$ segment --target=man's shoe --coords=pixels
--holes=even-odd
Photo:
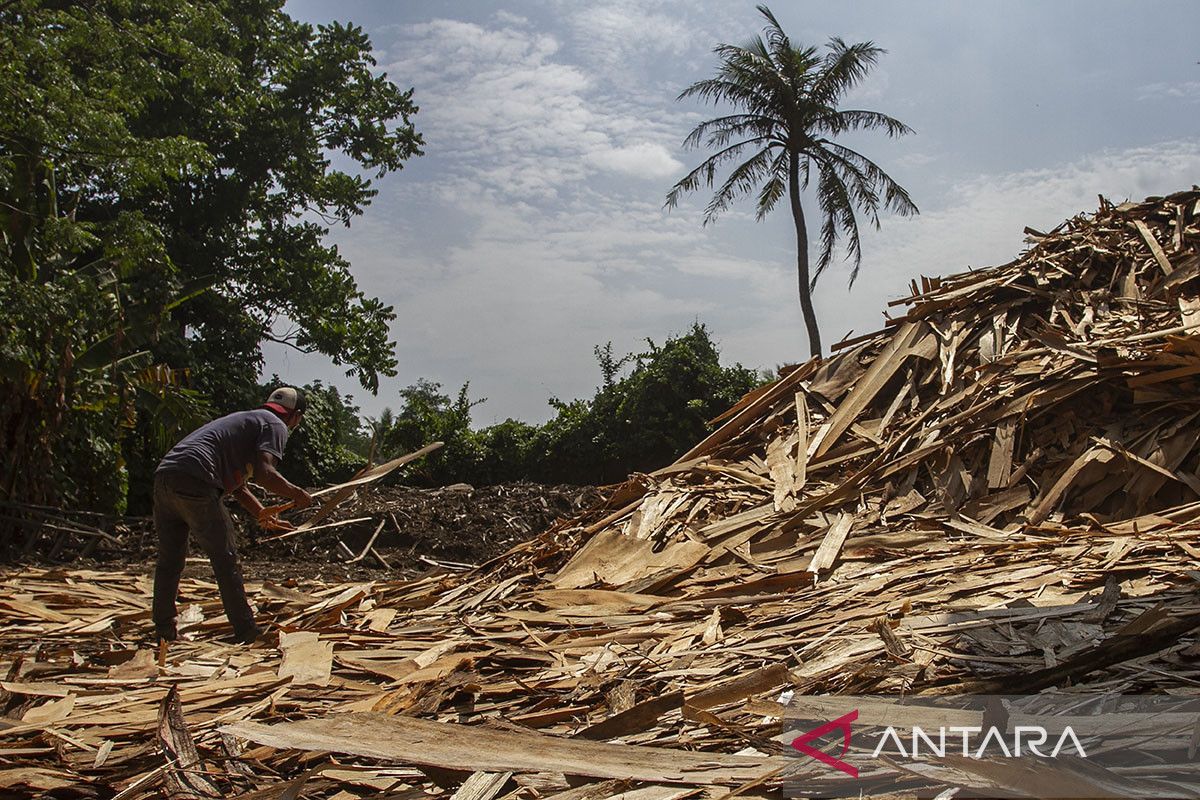
[[[261,628],[256,626],[242,631],[235,631],[231,637],[227,637],[226,641],[233,643],[244,644],[253,644],[261,636],[263,632]]]

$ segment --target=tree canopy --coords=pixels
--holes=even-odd
[[[155,425],[189,424],[206,413],[204,395],[223,411],[257,401],[262,342],[272,339],[326,354],[371,390],[396,367],[388,330],[392,309],[359,291],[345,259],[324,239],[330,225],[349,223],[373,197],[372,181],[421,152],[412,97],[377,70],[367,35],[353,25],[308,26],[284,14],[282,0],[11,0],[0,5],[0,315],[0,428],[8,453],[3,495],[107,504],[118,486],[101,487],[62,462],[67,449],[87,441],[98,475],[122,476],[129,450],[146,450]]]

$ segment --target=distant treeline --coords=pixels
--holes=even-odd
[[[708,422],[761,382],[762,377],[741,365],[721,366],[717,349],[704,325],[696,324],[685,334],[669,338],[660,346],[648,341],[646,351],[615,358],[610,345],[595,348],[601,381],[591,399],[550,400],[556,416],[542,426],[510,419],[478,430],[471,426],[472,408],[485,401],[471,398],[466,384],[451,397],[439,384],[421,380],[401,392],[397,410],[387,409],[376,419],[361,418],[350,397],[319,383],[308,385],[309,410],[287,447],[284,475],[310,486],[343,480],[372,458],[376,463],[419,448],[430,441],[444,441],[444,448],[404,471],[398,480],[415,485],[441,485],[458,482],[484,485],[519,480],[553,483],[601,484],[621,480],[631,473],[653,470],[668,464],[709,432]]]

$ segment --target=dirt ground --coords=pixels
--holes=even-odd
[[[267,578],[277,582],[302,578],[330,581],[394,579],[421,574],[432,569],[459,568],[487,561],[552,526],[558,519],[571,517],[602,500],[602,491],[592,487],[518,483],[476,488],[463,484],[433,489],[402,487],[369,487],[337,509],[327,522],[363,519],[346,525],[315,530],[277,541],[262,541],[267,535],[234,506],[233,516],[239,528],[239,550],[244,575],[249,581]],[[149,518],[133,518],[122,521],[114,532],[126,546],[97,553],[88,563],[112,566],[151,562],[155,554],[155,536]],[[357,557],[381,522],[383,526],[372,547],[388,562],[386,567],[370,553],[351,564],[339,541]],[[194,544],[186,574],[202,577],[209,568],[203,555]],[[289,519],[301,522],[309,512],[298,512]]]

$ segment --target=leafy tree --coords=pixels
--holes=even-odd
[[[696,82],[680,93],[678,100],[696,97],[715,104],[728,103],[739,111],[698,124],[684,141],[685,147],[710,147],[717,151],[679,181],[667,195],[666,206],[675,207],[684,194],[714,185],[719,167],[738,162],[715,192],[705,208],[704,223],[715,221],[737,198],[757,191],[756,214],[761,221],[786,193],[791,208],[797,241],[798,292],[812,356],[821,356],[822,347],[811,295],[818,278],[831,262],[838,239],[845,236],[848,256],[853,262],[850,284],[856,279],[861,263],[857,210],[878,227],[881,208],[905,215],[918,213],[907,192],[870,159],[833,139],[856,130],[882,130],[891,138],[913,132],[900,121],[878,112],[838,108],[846,93],[866,76],[884,51],[870,42],[849,45],[839,38],[832,38],[822,56],[815,47],[794,46],[766,5],[757,8],[767,21],[764,34],[745,46],[719,44],[714,52],[721,58],[716,77]],[[800,194],[815,177],[817,203],[821,213],[820,249],[815,271],[810,273],[808,232]]]
[[[739,365],[721,367],[718,350],[705,327],[697,322],[686,334],[669,338],[661,347],[648,339],[648,351],[615,359],[610,345],[595,350],[604,381],[590,401],[578,400],[568,403],[552,400],[557,416],[539,430],[532,447],[529,477],[553,482],[603,483],[621,480],[631,472],[653,470],[667,465],[708,433],[707,421],[721,413],[760,382],[755,372]],[[625,366],[631,367],[625,376],[619,374]]]
[[[214,157],[208,170],[194,171],[136,200],[164,230],[167,250],[185,277],[213,276],[216,290],[201,297],[176,317],[189,336],[171,341],[195,369],[200,386],[219,398],[236,398],[239,388],[254,388],[261,363],[260,343],[271,338],[305,351],[321,351],[374,392],[380,375],[394,375],[395,357],[388,326],[394,315],[391,308],[359,291],[343,256],[323,239],[331,224],[349,225],[376,194],[370,178],[356,173],[360,169],[381,177],[420,152],[421,139],[410,120],[417,110],[410,96],[377,71],[369,39],[360,27],[335,23],[315,28],[285,15],[282,0],[223,0],[206,6],[213,21],[205,35],[206,52],[226,54],[217,80],[198,80],[187,70],[170,77],[170,97],[134,120],[138,130],[152,136],[182,136],[199,143]]]
[[[613,429],[618,424],[615,420],[605,419],[596,412],[595,405],[603,389],[592,400],[578,399],[566,403],[553,397],[550,402],[556,415],[538,430],[532,443],[532,454],[529,477],[534,480],[550,483],[603,484],[617,479],[612,464],[618,459],[614,449]]]
[[[147,442],[169,438],[173,429],[204,417],[208,411],[198,396],[182,387],[187,374],[153,363],[148,349],[168,312],[203,287],[185,288],[170,262],[159,231],[135,208],[116,205],[106,218],[89,218],[82,209],[85,195],[117,195],[157,185],[184,171],[204,168],[208,161],[202,146],[177,138],[144,139],[134,134],[127,123],[152,97],[158,59],[181,53],[149,25],[124,25],[74,6],[9,1],[0,8],[0,432],[5,458],[0,483],[0,500],[69,503],[85,507],[122,509],[127,482],[125,442],[138,429]]]
[[[468,384],[464,384],[453,399],[442,392],[442,384],[422,378],[399,393],[403,404],[397,413],[387,408],[373,426],[376,431],[380,461],[414,451],[433,441],[443,441],[443,448],[408,468],[405,473],[406,481],[420,485],[436,485],[472,479],[479,457],[478,446],[471,429],[471,409],[486,400],[470,400]]]
[[[282,0],[10,0],[0,4],[0,392],[0,434],[6,455],[0,499],[69,502],[83,507],[120,508],[131,457],[138,476],[145,476],[169,441],[210,413],[196,389],[215,398],[220,411],[256,403],[261,341],[272,337],[329,354],[371,388],[395,367],[386,329],[393,312],[357,289],[344,259],[322,240],[329,224],[347,224],[373,196],[370,179],[332,167],[332,160],[381,175],[420,151],[411,97],[373,70],[369,41],[358,27],[335,24],[314,29],[285,15]]]
[[[155,316],[156,308],[122,307],[121,285],[107,270],[94,274],[67,274],[46,283],[16,280],[0,272],[0,304],[6,324],[0,326],[0,427],[4,456],[0,473],[0,500],[40,503],[66,503],[80,507],[123,510],[126,502],[128,449],[124,446],[140,429],[142,441],[161,443],[208,416],[208,408],[201,397],[181,385],[186,377],[162,365],[152,365],[148,351],[136,349],[138,321]],[[114,353],[114,339],[125,338],[126,344]]]
[[[462,479],[472,484],[491,485],[522,479],[529,480],[537,468],[533,456],[540,427],[510,418],[472,433],[476,456],[471,472]]]
[[[391,479],[422,487],[462,482],[483,485],[519,480],[592,484],[623,480],[630,472],[654,470],[672,461],[709,432],[707,423],[761,382],[756,373],[739,365],[721,366],[717,348],[704,326],[697,323],[685,334],[669,338],[661,347],[648,339],[648,350],[616,357],[610,344],[595,349],[602,380],[593,398],[563,402],[553,398],[555,417],[541,427],[511,419],[477,430],[472,428],[472,410],[485,400],[472,398],[466,383],[451,397],[439,383],[422,378],[399,393],[400,409],[385,408],[378,418],[360,424],[350,397],[318,382],[306,387],[310,404],[304,422],[291,437],[284,467],[287,477],[310,486],[341,480],[364,463],[365,455],[372,451],[376,463],[419,449],[432,441],[443,441],[444,447]]]

